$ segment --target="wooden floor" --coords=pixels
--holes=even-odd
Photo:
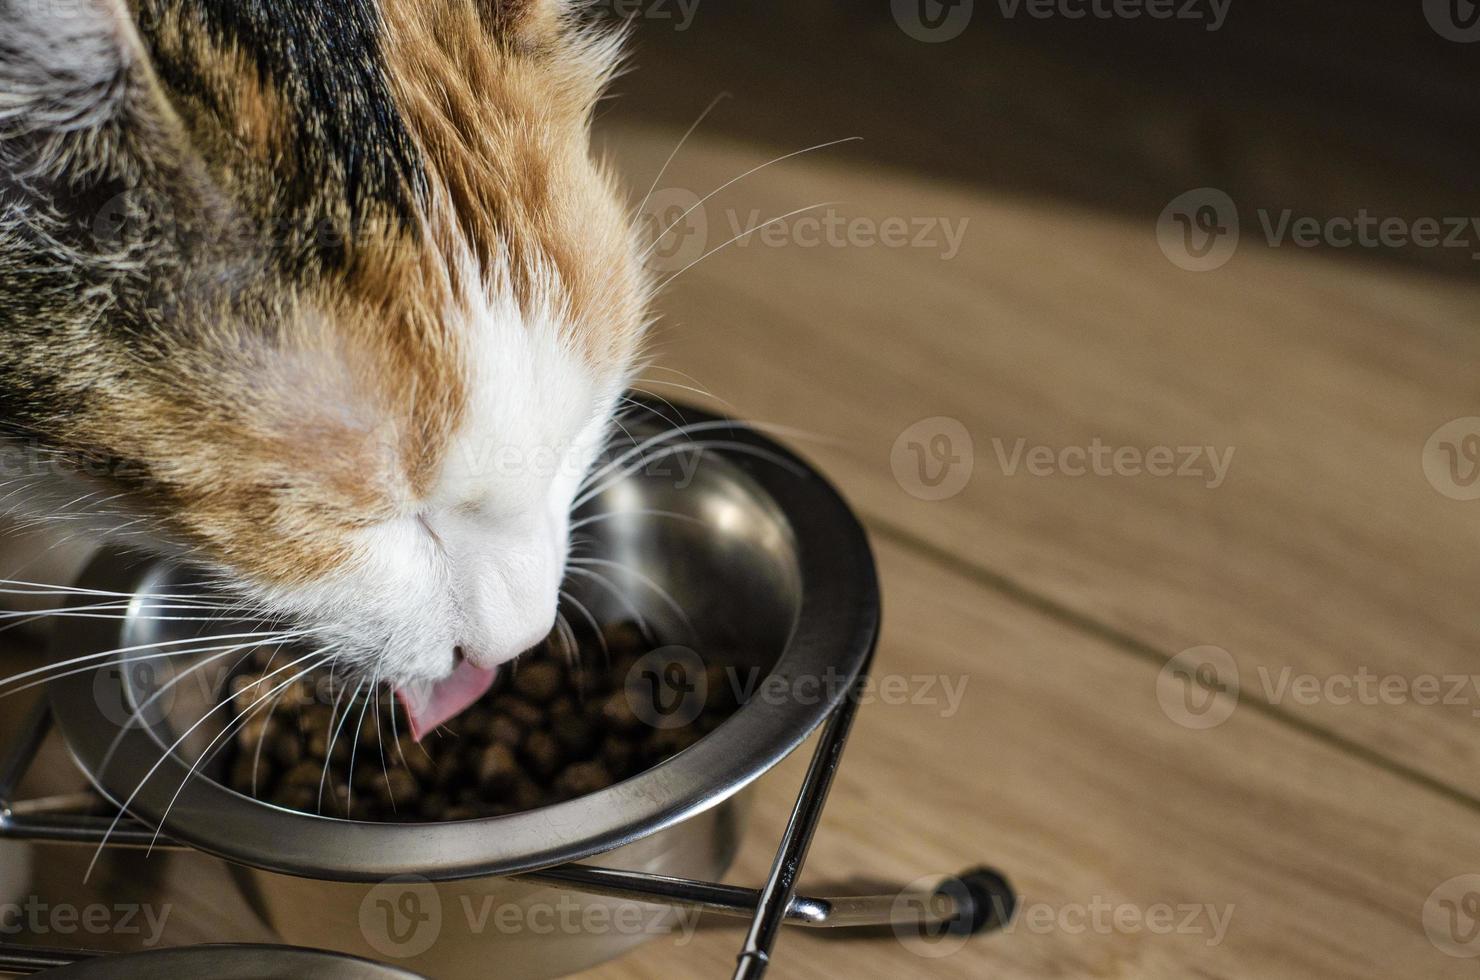
[[[1480,501],[1456,500],[1429,441],[1442,424],[1480,413],[1479,287],[1384,265],[1247,245],[1216,272],[1184,272],[1158,249],[1153,212],[1137,220],[862,166],[844,148],[779,165],[705,204],[667,268],[720,244],[752,223],[824,200],[853,223],[853,245],[808,247],[804,225],[733,246],[687,271],[665,295],[654,380],[702,387],[736,414],[802,432],[791,439],[836,480],[871,528],[882,569],[887,621],[877,672],[965,687],[956,712],[942,695],[864,708],[802,889],[841,877],[903,882],[987,862],[1008,873],[1024,902],[1013,927],[932,959],[891,936],[851,941],[790,931],[778,946],[778,977],[1437,977],[1474,975],[1471,909],[1480,874],[1480,669]],[[726,976],[740,937],[734,930],[704,930],[689,944],[656,942],[593,977]],[[701,194],[769,158],[769,151],[695,136],[660,183]],[[797,761],[768,783],[736,881],[761,877],[801,772]],[[890,218],[966,223],[960,254],[946,260],[942,248],[866,245],[865,230]],[[627,130],[610,136],[614,154],[642,187],[659,170],[676,134]],[[1181,463],[1199,446],[1195,475],[1148,475],[1163,446]],[[1105,446],[1104,475],[1076,475],[1093,446]],[[942,473],[937,448],[960,459]]]
[[[852,222],[852,244],[806,247],[807,226],[728,248],[682,275],[663,297],[652,391],[693,397],[670,382],[700,388],[731,413],[779,426],[843,488],[871,529],[883,573],[887,623],[876,672],[904,679],[912,701],[865,706],[801,888],[847,879],[903,883],[987,863],[1007,873],[1023,899],[1010,929],[953,948],[788,931],[778,945],[775,977],[1381,978],[1473,976],[1474,900],[1480,876],[1480,696],[1471,682],[1479,653],[1480,507],[1424,455],[1432,434],[1450,420],[1480,415],[1479,286],[1402,267],[1249,245],[1213,273],[1184,272],[1160,252],[1151,213],[1132,218],[864,165],[844,147],[774,167],[704,205],[706,224],[666,259],[669,269],[724,242],[739,227],[824,200]],[[687,942],[661,939],[590,975],[611,980],[727,976],[741,937],[734,928],[707,927]],[[702,194],[774,154],[697,135],[680,153],[660,185]],[[734,882],[762,878],[804,762],[798,755],[765,783]],[[943,219],[966,231],[959,248],[865,245],[866,230],[889,219]],[[606,134],[619,165],[642,186],[657,173],[677,134],[626,128]],[[1201,447],[1193,475],[1149,475],[1141,463],[1184,465],[1185,447]],[[257,938],[223,910],[214,936]],[[1075,474],[1098,445],[1107,474]]]

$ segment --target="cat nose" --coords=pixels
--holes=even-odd
[[[540,646],[548,638],[550,631],[548,627],[530,627],[521,632],[499,637],[496,650],[492,645],[463,643],[454,647],[454,666],[467,662],[478,668],[492,669]]]

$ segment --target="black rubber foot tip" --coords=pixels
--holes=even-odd
[[[967,871],[942,883],[937,890],[937,894],[951,897],[960,913],[947,926],[950,933],[956,935],[972,935],[1001,928],[1011,921],[1017,905],[1017,897],[1011,885],[1000,872],[984,867]]]

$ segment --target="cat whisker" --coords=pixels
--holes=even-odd
[[[351,740],[351,751],[347,774],[348,791],[346,805],[345,818],[351,818],[353,813],[353,798],[355,765],[358,748],[362,738],[364,724],[371,702],[376,700],[375,680],[379,671],[378,666],[375,673],[369,678],[368,689],[355,732]]]
[[[88,881],[113,832],[121,821],[131,805],[146,784],[174,752],[202,725],[216,712],[232,703],[228,700],[224,700],[208,711],[185,731],[173,744],[166,749],[119,808],[110,825],[105,832],[84,875],[84,882]],[[282,684],[278,690],[285,688],[296,680],[301,673]],[[320,654],[316,652],[303,657],[298,663]],[[291,669],[293,663],[278,670]]]
[[[559,595],[576,609],[590,626],[593,634],[602,652],[604,663],[610,663],[610,652],[599,623],[589,609],[573,595],[566,590],[560,588]]]
[[[655,434],[592,471],[581,483],[580,489],[584,491],[613,470],[623,467],[636,456],[640,456],[642,452],[665,441],[683,436],[689,437],[691,443],[692,435],[717,429],[731,429],[737,424],[726,420],[715,420],[686,424]],[[585,497],[578,497],[571,509],[576,509],[585,501]]]
[[[799,208],[756,225],[740,233],[724,243],[708,251],[662,281],[656,288],[655,292],[661,293],[680,277],[698,265],[719,252],[740,241],[775,224],[806,212],[835,205],[840,202],[834,201],[826,201]]]
[[[703,527],[706,523],[693,515],[654,509],[635,509],[633,510],[610,511],[582,518],[572,523],[570,530],[574,531],[587,526],[619,518],[629,518],[633,516],[645,516],[665,518],[689,522]]]
[[[589,579],[609,591],[646,636],[651,639],[654,635],[646,619],[636,605],[632,603],[625,593],[605,576],[591,569],[573,565],[567,568],[568,573]]]
[[[329,741],[325,756],[325,763],[318,791],[318,811],[322,815],[323,805],[323,796],[329,772],[331,767],[334,747],[354,704],[364,683],[364,680],[357,682],[353,692],[349,698],[344,711]],[[341,690],[335,701],[335,711],[343,694]],[[331,713],[331,725],[333,722],[334,713]]]
[[[207,745],[188,769],[186,775],[166,806],[157,824],[146,855],[151,855],[169,815],[178,799],[194,776],[198,768],[214,758],[216,746],[245,726],[264,703],[289,687],[313,668],[308,668],[291,677],[277,688],[260,697],[240,713],[239,717],[227,725]],[[231,704],[231,700],[225,700],[203,716],[202,721],[222,706]],[[323,650],[306,655],[303,659],[321,655]],[[292,663],[281,669],[291,669]],[[172,751],[178,746],[178,742],[168,751]]]
[[[679,619],[690,634],[694,632],[692,624],[680,605],[670,594],[647,575],[628,565],[606,559],[592,558],[579,558],[572,561],[578,565],[610,568],[628,575],[649,589],[662,600]]]
[[[285,692],[275,697],[267,713],[265,722],[257,740],[253,756],[251,787],[253,796],[257,798],[259,785],[258,781],[262,752],[265,744],[272,720]]]
[[[109,658],[122,655],[140,653],[165,647],[181,647],[158,655],[163,656],[187,655],[197,652],[212,652],[209,647],[204,651],[193,649],[188,645],[204,643],[208,644],[225,641],[258,640],[263,644],[286,638],[288,634],[277,632],[267,633],[257,633],[232,634],[161,641],[80,656],[29,670],[0,680],[0,688],[30,678],[43,676],[57,670],[67,668],[78,664],[105,661]]]
[[[374,705],[374,720],[379,756],[387,793],[393,814],[398,814],[398,807],[390,781],[384,741],[380,707],[380,699],[378,686],[381,672],[377,667],[376,677],[372,684],[372,697]],[[389,697],[394,704],[394,693]]]
[[[619,404],[624,405],[633,412],[639,411],[648,413],[655,417],[668,426],[674,428],[680,427],[682,423],[650,405],[645,404],[629,395],[625,394],[620,399]],[[640,392],[661,402],[677,415],[678,409],[668,399],[645,392]]]
[[[706,107],[684,133],[656,175],[646,195],[629,217],[629,222],[635,222],[640,217],[675,158],[690,137],[721,102],[730,96],[730,92],[720,92]]]
[[[649,378],[644,378],[638,383],[644,385],[655,385],[673,388],[701,396],[733,409],[733,405],[729,402],[704,389],[695,386]],[[631,390],[655,398],[666,401],[661,396],[634,385]]]
[[[573,506],[578,509],[630,476],[638,472],[651,463],[684,452],[702,453],[709,450],[721,450],[727,453],[756,457],[778,465],[800,477],[805,472],[793,462],[773,452],[746,444],[728,440],[706,440],[678,446],[666,447],[660,450],[649,460],[631,464],[623,471],[608,478],[601,484],[583,492]]]
[[[264,644],[242,644],[230,647],[188,668],[161,686],[147,699],[132,712],[127,722],[112,741],[98,768],[100,774],[105,772],[117,749],[122,743],[126,732],[162,697],[194,672],[200,669],[241,651],[253,649]],[[247,659],[244,654],[233,667],[233,670]]]
[[[639,257],[639,261],[646,260],[659,245],[667,234],[680,225],[689,215],[719,194],[739,182],[776,164],[810,153],[847,143],[861,140],[862,137],[854,136],[821,143],[774,158],[724,183],[691,206],[660,232],[649,246]]]

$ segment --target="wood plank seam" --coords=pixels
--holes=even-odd
[[[916,555],[1053,620],[1095,638],[1115,649],[1162,668],[1172,656],[1143,640],[1063,604],[1016,581],[1009,576],[951,552],[875,514],[861,510],[860,516],[868,531]],[[1244,697],[1238,702],[1267,718],[1349,756],[1479,813],[1480,798],[1442,781],[1259,698]]]

